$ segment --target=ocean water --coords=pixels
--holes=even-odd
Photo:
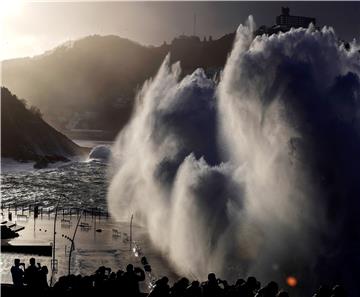
[[[20,236],[14,239],[3,241],[13,245],[29,244],[34,245],[47,245],[53,243],[54,211],[58,202],[60,209],[72,209],[79,208],[88,210],[94,208],[107,213],[106,193],[107,189],[107,163],[99,160],[75,161],[64,163],[51,164],[50,168],[37,170],[33,169],[33,163],[19,163],[9,160],[2,160],[1,185],[2,205],[3,209],[0,215],[1,221],[8,220],[8,206],[13,215],[13,222],[26,228],[19,232]],[[100,266],[110,267],[114,271],[120,269],[125,270],[126,264],[131,263],[142,268],[139,256],[129,249],[129,219],[120,222],[104,216],[94,218],[89,214],[81,217],[80,222],[88,224],[90,228],[78,228],[75,240],[75,248],[71,261],[71,273],[85,275],[90,275]],[[138,225],[135,220],[133,228],[133,241],[142,251],[142,256],[146,256],[153,268],[153,275],[142,284],[142,290],[147,291],[153,277],[168,275],[172,281],[176,279],[176,275],[167,261],[165,255],[160,254],[153,246],[145,229]],[[56,255],[58,262],[58,271],[54,276],[56,281],[59,277],[68,273],[68,260],[70,244],[62,235],[65,235],[72,238],[78,218],[76,214],[71,216],[66,212],[59,211],[57,220]],[[50,283],[51,273],[51,257],[23,254],[1,253],[0,262],[1,271],[0,275],[2,283],[12,283],[10,269],[15,258],[18,258],[27,265],[30,257],[35,257],[36,261],[49,268],[48,280]],[[35,204],[44,210],[44,214],[34,221],[32,209]],[[120,236],[115,236],[113,230],[118,230]],[[67,225],[62,221],[72,221]],[[15,204],[17,208],[16,213],[14,209]]]
[[[61,208],[99,208],[106,212],[106,195],[107,185],[106,172],[107,164],[97,160],[90,160],[88,161],[75,161],[67,163],[57,163],[55,167],[46,169],[35,170],[28,164],[17,164],[16,169],[14,165],[4,164],[1,175],[2,207],[15,206],[23,208],[31,207],[35,204],[39,206],[50,210],[54,208],[58,201]]]

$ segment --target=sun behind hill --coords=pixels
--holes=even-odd
[[[21,14],[22,9],[24,5],[25,0],[1,0],[0,3],[0,17],[3,18],[10,17],[12,16]]]

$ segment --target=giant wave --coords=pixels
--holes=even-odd
[[[147,229],[154,245],[166,255],[179,272],[204,279],[211,270],[226,278],[255,274],[265,280],[272,278],[283,279],[285,275],[294,274],[309,288],[321,280],[333,280],[351,283],[359,273],[360,261],[355,249],[360,243],[359,225],[360,221],[360,180],[358,172],[360,165],[360,62],[359,45],[353,42],[348,50],[339,41],[333,29],[326,27],[319,31],[312,26],[270,36],[253,36],[254,24],[251,16],[246,25],[238,28],[234,46],[218,82],[207,78],[202,68],[182,78],[179,63],[171,65],[167,56],[155,78],[146,82],[138,95],[135,111],[129,123],[120,133],[112,150],[110,181],[108,192],[108,206],[112,216],[119,220],[128,220],[132,213]]]

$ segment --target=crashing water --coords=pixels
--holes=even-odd
[[[360,191],[359,169],[360,135],[360,67],[359,46],[354,41],[348,50],[340,44],[332,28],[325,27],[319,32],[311,26],[307,29],[295,29],[277,35],[252,37],[254,23],[250,17],[247,25],[239,27],[233,49],[218,83],[206,77],[202,68],[182,78],[179,64],[170,65],[168,56],[153,80],[147,81],[137,96],[137,105],[129,124],[121,131],[114,146],[108,200],[109,210],[117,220],[127,220],[131,213],[146,227],[155,246],[167,256],[180,273],[204,279],[210,270],[228,278],[254,274],[265,280],[282,279],[291,273],[302,280],[302,287],[312,287],[322,280],[350,283],[355,275],[359,275],[359,260],[354,247],[360,244],[358,195]]]

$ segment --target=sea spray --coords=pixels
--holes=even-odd
[[[199,69],[179,82],[179,65],[169,66],[169,56],[164,62],[153,82],[146,84],[138,97],[133,119],[120,135],[113,149],[113,163],[116,167],[113,171],[112,181],[109,188],[108,200],[109,208],[115,218],[122,220],[126,220],[131,212],[135,213],[137,220],[141,222],[146,226],[155,245],[165,252],[178,257],[186,255],[186,251],[180,255],[179,250],[171,241],[177,236],[174,231],[183,213],[177,206],[180,202],[178,197],[181,186],[178,173],[181,166],[186,172],[185,160],[196,163],[196,159],[202,158],[203,163],[215,164],[219,163],[216,140],[216,104],[214,95],[215,83],[206,77],[203,71]],[[185,271],[204,276],[206,272],[204,265],[195,267],[196,271],[178,264],[174,257],[173,262],[180,271]],[[203,239],[202,235],[193,233],[200,239],[196,242],[203,244],[196,249],[198,257],[206,248],[208,239]],[[190,242],[179,236],[187,235],[180,233],[178,238],[182,240],[182,250]],[[189,217],[190,222],[187,226],[196,225],[198,217]],[[203,198],[196,198],[193,205],[204,202]],[[214,182],[214,188],[219,186]],[[179,185],[175,190],[174,184]],[[213,238],[214,245],[217,238]],[[191,259],[187,257],[188,264]],[[204,230],[204,225],[199,226]],[[217,200],[224,203],[222,199]]]
[[[128,125],[121,131],[113,148],[111,178],[108,194],[108,203],[111,214],[118,220],[127,220],[131,213],[146,227],[153,242],[169,259],[179,272],[204,279],[210,270],[226,277],[244,276],[253,273],[264,280],[283,279],[285,275],[294,274],[310,287],[318,279],[337,280],[349,283],[352,275],[358,275],[358,263],[349,268],[348,264],[357,259],[354,247],[359,243],[359,206],[360,182],[358,173],[360,144],[359,80],[360,68],[358,46],[354,41],[348,50],[339,42],[332,28],[317,30],[312,26],[270,36],[252,36],[254,26],[250,17],[248,25],[239,27],[234,45],[218,84],[207,78],[201,68],[180,80],[180,64],[170,65],[167,57],[155,78],[147,82],[138,94],[136,108]]]

